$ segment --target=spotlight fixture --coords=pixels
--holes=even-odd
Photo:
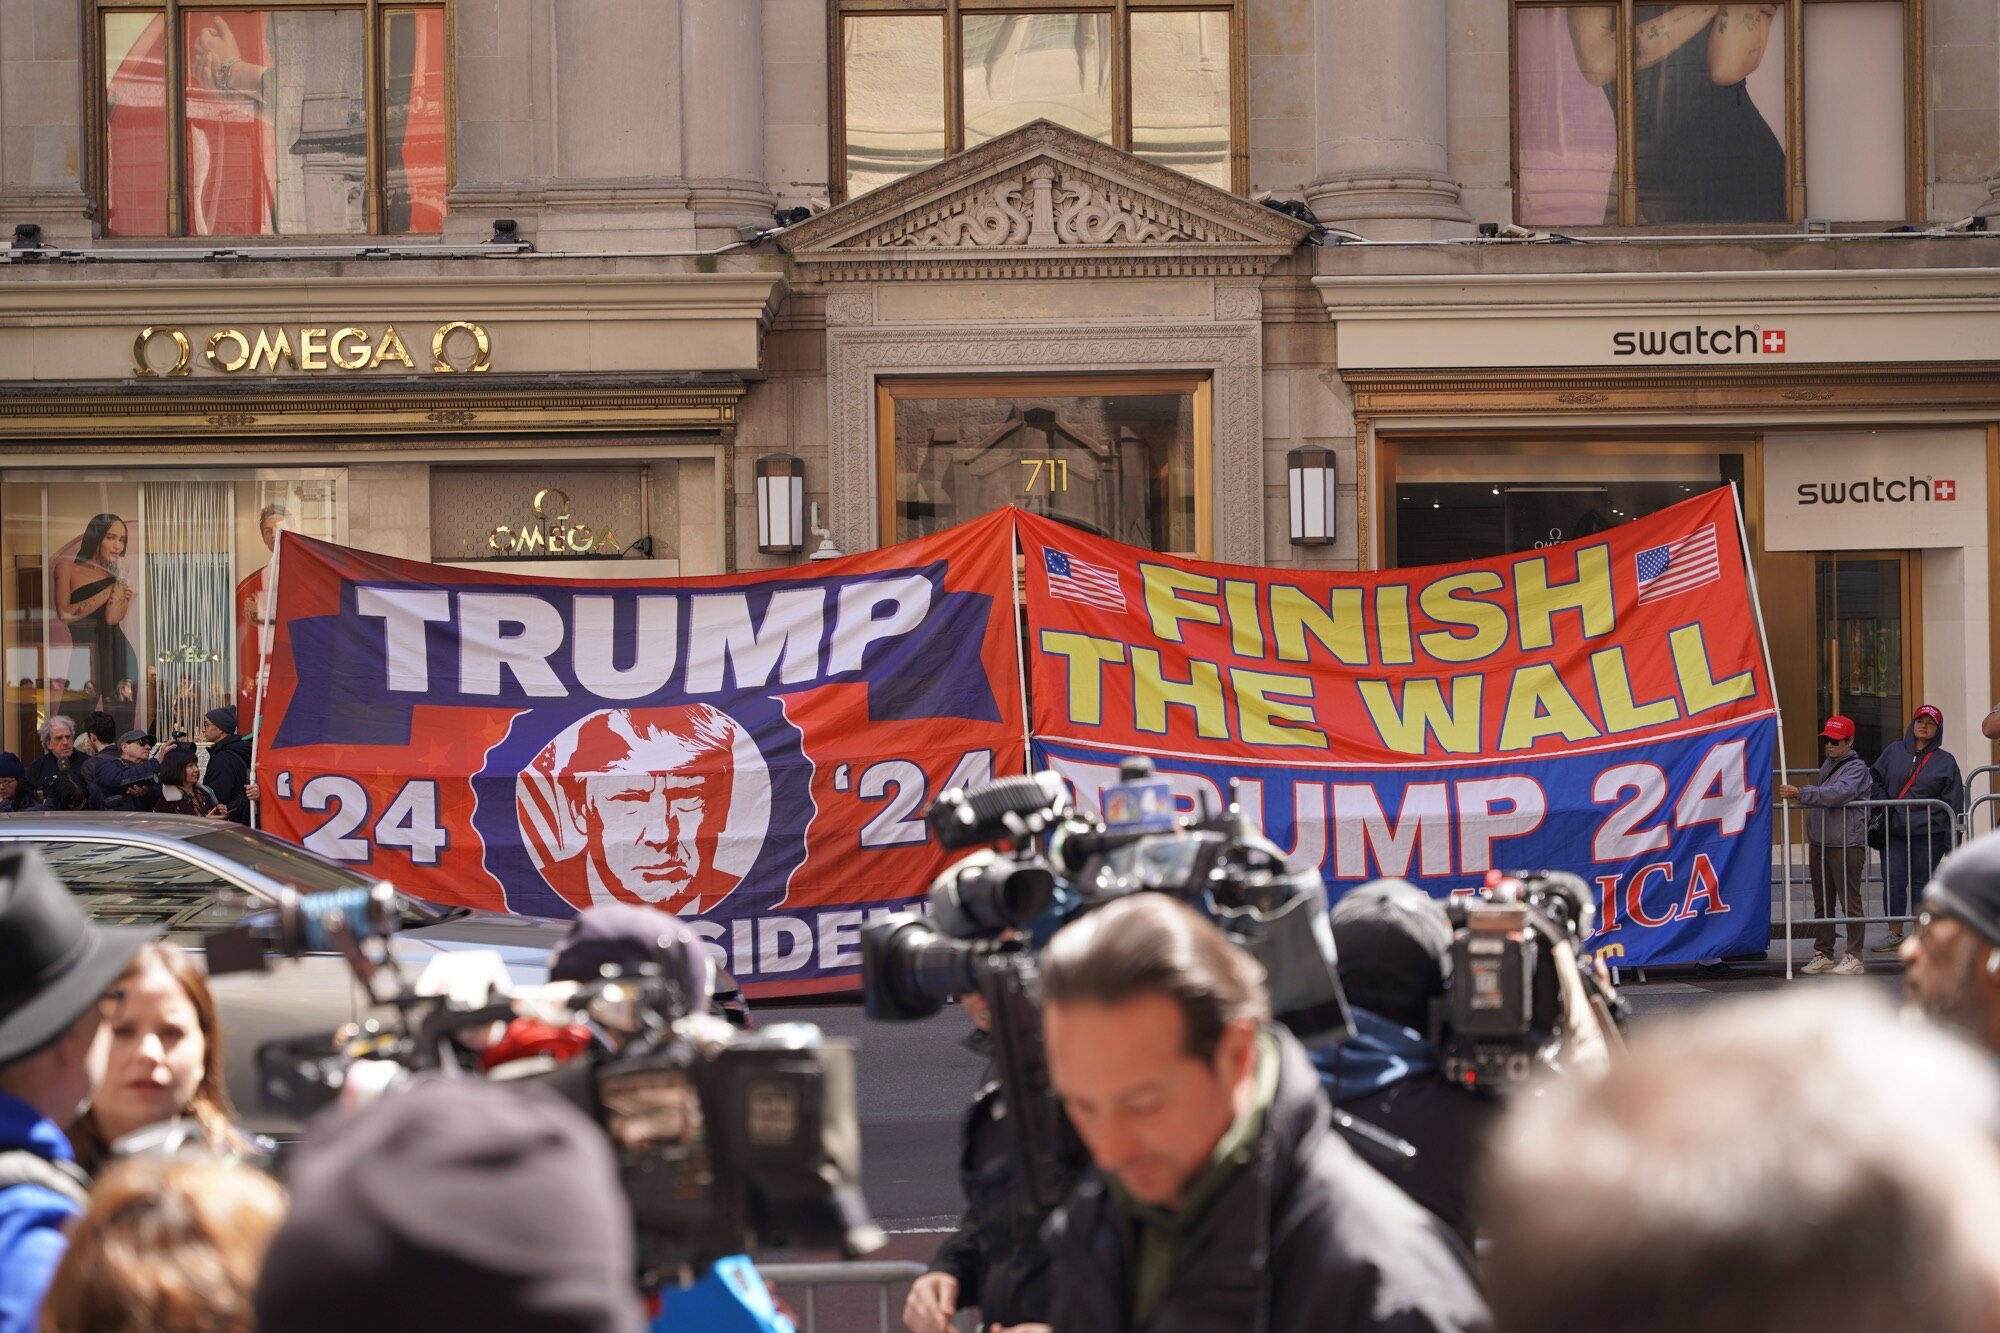
[[[1807,236],[1830,236],[1834,233],[1832,220],[1821,218],[1805,218],[1801,225],[1801,231]]]
[[[498,218],[492,222],[492,233],[487,243],[499,245],[517,245],[529,250],[533,249],[532,243],[518,235],[518,222],[511,218]]]
[[[42,230],[38,223],[27,222],[15,224],[12,249],[18,251],[29,251],[43,248],[43,243],[41,238]]]
[[[1309,206],[1303,201],[1295,199],[1266,198],[1260,201],[1265,207],[1317,228],[1323,225]]]
[[[801,205],[774,210],[773,217],[778,227],[788,227],[805,221],[813,215],[814,211],[810,206]]]

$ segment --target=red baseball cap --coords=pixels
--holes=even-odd
[[[1855,723],[1844,715],[1833,715],[1827,719],[1820,732],[1822,737],[1838,740],[1851,740],[1855,734]]]
[[[1927,720],[1941,727],[1943,720],[1941,710],[1931,705],[1924,705],[1917,708],[1913,715],[1913,720]]]

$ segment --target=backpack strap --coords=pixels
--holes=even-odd
[[[40,1186],[67,1199],[80,1208],[85,1205],[90,1185],[89,1176],[73,1163],[46,1158],[26,1149],[0,1150],[0,1192],[18,1185],[32,1184]]]

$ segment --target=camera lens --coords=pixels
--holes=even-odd
[[[864,1010],[869,1018],[896,1020],[922,1019],[938,1012],[949,999],[976,990],[984,953],[976,946],[941,937],[927,922],[915,916],[901,915],[868,925],[861,933]]]
[[[930,890],[934,926],[945,934],[959,939],[978,938],[1025,926],[1046,909],[1054,897],[1055,881],[1052,871],[1043,864],[1018,861],[990,852],[975,853],[948,868]]]

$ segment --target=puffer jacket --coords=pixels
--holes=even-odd
[[[1958,763],[1950,753],[1942,749],[1942,724],[1939,737],[1926,747],[1916,741],[1913,718],[1902,740],[1887,746],[1872,767],[1875,799],[1940,799],[1961,816],[1966,809],[1966,794]],[[1948,836],[1953,821],[1943,810],[1934,807],[1890,808],[1886,811],[1888,835],[1901,838],[1930,836],[1941,840]]]
[[[1865,845],[1869,809],[1850,805],[1857,800],[1868,799],[1873,788],[1872,772],[1858,754],[1851,750],[1842,759],[1822,762],[1817,784],[1800,787],[1799,802],[1806,807],[1806,832],[1809,841],[1820,846],[1852,847]]]

